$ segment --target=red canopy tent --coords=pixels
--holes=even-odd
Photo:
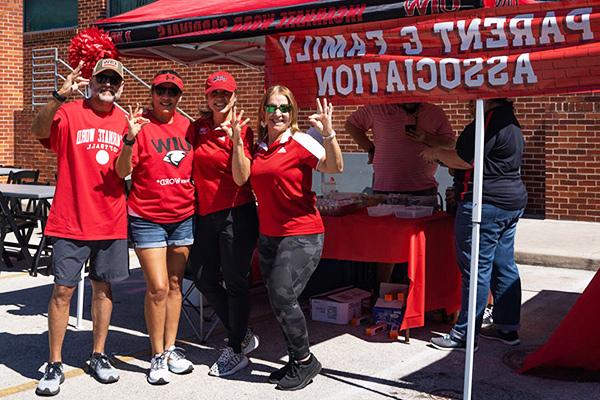
[[[477,99],[477,125],[474,188],[473,236],[471,276],[477,275],[482,169],[483,129],[483,98],[589,91],[600,89],[600,0],[547,3],[503,0],[481,2],[465,0],[349,1],[316,1],[297,0],[256,2],[211,0],[200,3],[190,0],[160,0],[147,6],[96,23],[111,34],[120,52],[128,56],[164,58],[184,64],[207,62],[218,63],[239,63],[249,66],[265,66],[267,83],[281,83],[291,87],[301,104],[311,106],[316,96],[327,96],[335,104],[349,104],[458,99]],[[470,399],[476,280],[472,280],[470,290],[469,328],[464,397]],[[564,360],[566,355],[553,357],[534,357],[526,362],[529,369],[546,360]],[[566,328],[559,328],[563,338],[565,331],[578,329],[571,323],[579,318],[565,319]],[[585,353],[596,351],[589,359],[600,360],[600,347],[596,346]],[[560,347],[540,350],[546,354],[569,348]],[[588,321],[599,322],[594,315]],[[593,308],[578,307],[587,312]]]

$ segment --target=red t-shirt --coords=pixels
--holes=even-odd
[[[229,208],[236,207],[255,200],[249,182],[240,187],[233,181],[232,168],[232,155],[233,143],[224,131],[212,129],[212,121],[208,119],[200,119],[194,122],[194,136],[193,140],[194,152],[194,160],[193,177],[198,199],[198,211],[199,215],[205,215]],[[246,157],[252,160],[253,131],[246,125],[242,130],[241,135],[243,140]]]
[[[267,147],[266,143],[259,143],[253,161],[250,179],[256,195],[258,204],[259,231],[262,235],[279,237],[323,233],[324,229],[320,215],[315,205],[316,201],[316,194],[311,190],[312,184],[312,172],[326,153],[324,149],[314,138],[307,134],[299,132],[292,134],[288,130],[280,139]]]
[[[78,240],[127,239],[127,227],[126,204],[123,179],[117,175],[114,164],[122,145],[122,138],[127,130],[126,114],[114,106],[110,112],[102,113],[94,111],[83,99],[61,105],[53,120],[49,142],[50,147],[57,155],[57,187],[45,230],[45,235]]]
[[[132,165],[132,189],[128,198],[128,211],[130,215],[137,216],[161,224],[167,224],[181,221],[194,214],[194,187],[191,181],[193,155],[192,147],[187,138],[191,130],[190,120],[175,112],[172,123],[162,123],[148,114],[144,116],[152,121],[145,125],[139,133],[133,146]]]

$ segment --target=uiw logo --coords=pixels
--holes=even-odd
[[[404,4],[405,11],[407,16],[421,15],[425,15],[429,14],[428,10],[430,9],[432,13],[440,13],[456,11],[460,10],[461,0],[406,0]]]
[[[163,159],[163,161],[167,162],[175,166],[176,167],[178,167],[182,160],[186,157],[187,153],[184,151],[178,150],[174,150],[176,151],[171,151],[167,153]]]

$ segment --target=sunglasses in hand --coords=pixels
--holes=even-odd
[[[268,104],[264,106],[265,111],[268,113],[274,113],[278,109],[283,113],[287,113],[291,111],[292,107],[291,105],[287,104],[282,104],[278,106],[273,104]]]
[[[103,84],[110,83],[110,85],[120,85],[123,80],[120,76],[115,75],[103,74],[96,74],[95,78],[98,83]]]

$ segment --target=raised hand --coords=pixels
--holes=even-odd
[[[325,137],[329,136],[333,133],[332,120],[333,105],[328,102],[326,98],[323,98],[323,101],[317,98],[316,100],[317,104],[317,112],[309,116],[309,120],[312,126],[318,130]]]
[[[83,78],[81,75],[81,70],[85,62],[80,61],[78,66],[68,75],[61,88],[58,92],[60,96],[68,96],[74,94],[79,90],[81,90],[89,84],[89,79]]]
[[[430,163],[437,163],[439,159],[438,150],[437,148],[428,147],[420,153],[420,156],[426,161]]]
[[[227,134],[234,144],[243,143],[241,136],[241,132],[243,127],[247,125],[251,118],[242,119],[244,112],[242,109],[238,115],[237,110],[237,106],[233,105],[232,119],[224,122],[220,125],[220,129],[224,130]]]
[[[131,106],[129,106],[129,114],[127,118],[128,123],[129,127],[129,131],[126,137],[130,140],[132,140],[137,136],[141,130],[143,126],[150,122],[150,120],[142,116],[143,109],[141,108],[139,104],[136,104],[136,108],[133,112]]]
[[[226,114],[233,108],[236,103],[237,99],[237,97],[235,93],[233,93],[228,103],[223,110],[220,111],[221,113]]]

